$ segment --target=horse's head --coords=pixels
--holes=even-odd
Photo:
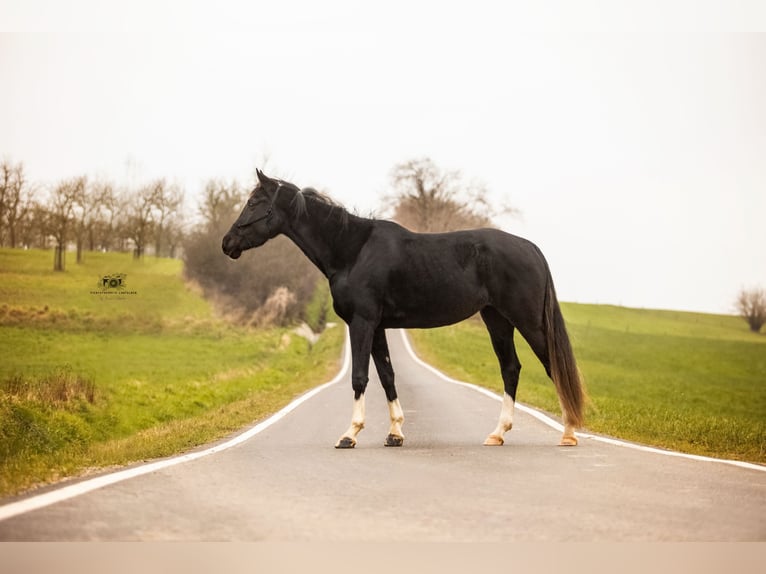
[[[261,171],[257,170],[258,183],[248,199],[246,204],[239,216],[223,239],[222,244],[223,252],[233,259],[237,259],[243,251],[260,246],[281,232],[282,220],[280,212],[276,209],[275,202],[282,182],[267,177]]]

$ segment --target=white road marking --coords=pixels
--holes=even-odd
[[[576,436],[616,446],[628,448],[645,452],[706,462],[713,462],[766,472],[766,466],[741,461],[709,457],[684,453],[637,444],[607,437],[578,432]],[[407,352],[414,361],[446,382],[466,387],[498,401],[503,401],[499,395],[489,390],[473,384],[457,380],[452,378],[420,359],[415,353],[403,328],[400,332]],[[540,412],[520,403],[516,402],[515,407],[560,432],[564,432],[564,426],[559,422]]]
[[[238,435],[228,441],[204,450],[166,459],[100,476],[17,501],[0,507],[0,521],[73,498],[116,483],[183,463],[188,462],[223,451],[243,443],[276,423],[299,406],[325,389],[341,381],[349,371],[351,363],[350,341],[347,333],[346,337],[343,363],[339,372],[332,380],[317,387],[301,396],[267,419]]]

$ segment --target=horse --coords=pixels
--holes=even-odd
[[[292,183],[269,177],[257,169],[257,183],[240,214],[222,241],[222,251],[235,260],[246,250],[259,247],[281,233],[291,239],[328,279],[335,312],[348,326],[352,359],[351,381],[354,397],[351,424],[335,444],[335,448],[353,448],[365,423],[365,397],[371,356],[387,398],[391,425],[384,446],[403,446],[403,411],[399,401],[386,338],[386,328],[432,328],[457,323],[480,312],[499,363],[504,392],[498,423],[483,444],[490,446],[503,446],[505,433],[511,429],[521,365],[514,346],[514,331],[519,330],[555,385],[563,415],[564,429],[559,445],[577,446],[575,430],[583,425],[584,390],[548,265],[540,249],[530,241],[496,229],[478,229],[441,233],[415,233],[391,221],[365,218],[351,213],[326,196],[311,188],[300,189]]]

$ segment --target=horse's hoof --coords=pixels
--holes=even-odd
[[[578,439],[574,436],[570,436],[572,435],[566,436],[562,436],[559,446],[577,446],[578,444]]]
[[[403,445],[404,437],[390,434],[386,438],[385,443],[384,443],[386,447],[400,447]]]
[[[483,444],[486,446],[502,446],[504,443],[504,438],[496,435],[489,435]]]
[[[349,437],[342,437],[335,446],[336,449],[349,449],[354,448],[356,444],[356,439]]]

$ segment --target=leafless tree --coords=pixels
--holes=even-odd
[[[123,210],[125,215],[121,225],[124,235],[134,242],[134,258],[142,258],[150,241],[154,242],[155,256],[163,256],[163,246],[168,245],[166,251],[174,251],[178,244],[182,231],[182,221],[179,216],[183,205],[183,191],[177,186],[168,184],[165,179],[159,178],[135,191],[128,192],[123,200]]]
[[[489,201],[486,188],[482,183],[466,183],[459,171],[442,169],[429,158],[421,158],[406,161],[395,166],[391,173],[393,193],[386,198],[393,209],[393,219],[414,231],[433,232],[491,226],[493,217],[514,211],[506,207],[496,208]]]
[[[166,251],[167,256],[171,258],[181,257],[183,244],[185,238],[188,230],[188,224],[182,211],[175,211],[169,218],[165,233],[166,237],[165,241],[167,246]]]
[[[4,160],[0,166],[0,247],[5,245],[7,231],[6,218],[8,197],[10,196],[12,184],[13,172],[13,165],[8,160]]]
[[[31,200],[31,190],[26,179],[22,162],[15,164],[8,160],[4,160],[0,165],[0,246],[8,245],[13,248],[17,246],[19,231],[19,223],[26,215],[26,211],[30,208]]]
[[[126,215],[124,226],[126,236],[134,242],[134,259],[142,259],[147,243],[152,235],[154,223],[153,214],[155,199],[158,192],[165,184],[164,179],[159,179],[127,195],[124,206]]]
[[[49,218],[50,230],[56,242],[54,254],[54,271],[65,271],[65,260],[66,246],[72,229],[77,198],[86,184],[86,179],[84,175],[60,182],[53,190],[49,208]]]
[[[176,216],[181,210],[183,203],[183,192],[180,187],[173,185],[169,185],[163,180],[159,180],[155,188],[153,198],[153,209],[155,249],[155,256],[159,258],[162,254],[162,247],[163,241],[171,242],[176,240],[175,236],[181,231],[178,228],[180,221]]]
[[[742,289],[739,294],[736,301],[736,307],[738,314],[746,320],[752,332],[758,333],[766,322],[766,291],[761,288],[755,288],[751,289]]]
[[[21,245],[32,248],[48,249],[49,247],[51,232],[51,215],[47,206],[32,198],[30,198],[22,216],[19,221],[19,237]]]
[[[94,192],[94,187],[88,184],[87,179],[83,177],[83,184],[77,188],[74,205],[74,229],[76,244],[76,263],[80,265],[83,261],[83,253],[85,246],[85,242],[89,235],[92,235],[94,225],[99,215],[100,206],[97,195]]]
[[[202,201],[199,207],[199,214],[202,219],[202,224],[206,229],[215,233],[224,232],[231,223],[232,216],[236,217],[237,212],[242,206],[246,197],[246,192],[235,180],[228,184],[220,180],[209,180],[206,185],[203,194]]]
[[[90,190],[92,198],[96,205],[92,224],[89,229],[88,236],[89,251],[97,249],[110,250],[116,247],[119,240],[116,236],[118,216],[120,209],[120,199],[113,184],[107,181],[101,181],[93,184]]]

